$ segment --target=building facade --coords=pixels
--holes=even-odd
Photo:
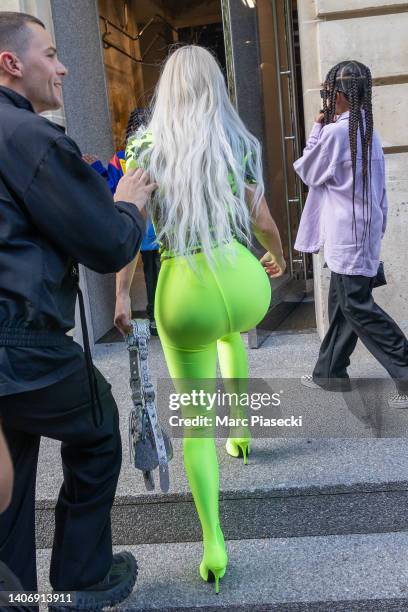
[[[375,126],[380,135],[385,152],[389,206],[388,227],[383,240],[382,251],[389,286],[376,290],[376,299],[398,322],[404,331],[408,333],[408,273],[405,264],[408,253],[406,236],[408,227],[408,123],[403,114],[408,88],[408,3],[394,0],[350,0],[346,3],[340,0],[299,0],[298,5],[299,14],[304,110],[306,129],[310,129],[316,109],[319,104],[319,84],[330,67],[349,56],[370,66],[373,78],[373,109]],[[319,332],[327,327],[327,309],[325,297],[327,293],[329,274],[324,268],[321,254],[314,256],[314,271],[315,299]]]
[[[326,303],[329,273],[323,266],[323,255],[305,256],[295,252],[293,246],[305,196],[304,189],[294,174],[292,164],[302,149],[306,135],[320,106],[319,87],[330,66],[344,59],[354,59],[370,65],[373,76],[373,99],[375,124],[383,143],[386,161],[389,208],[389,220],[382,253],[388,279],[388,287],[376,290],[376,298],[408,333],[408,285],[406,233],[408,226],[408,123],[403,112],[408,87],[408,2],[390,0],[263,0],[91,0],[0,0],[1,10],[19,10],[35,14],[42,19],[54,34],[60,59],[70,68],[64,83],[64,110],[49,117],[66,127],[68,134],[76,140],[84,153],[93,153],[106,162],[123,143],[123,134],[129,113],[135,107],[144,108],[149,102],[163,61],[171,44],[179,42],[195,42],[214,49],[225,73],[231,97],[248,127],[263,143],[267,199],[282,236],[288,267],[285,277],[273,281],[273,299],[270,312],[258,329],[250,331],[250,345],[256,348],[305,297],[313,307],[314,324],[322,336],[328,324]],[[82,270],[82,279],[92,343],[104,339],[112,327],[115,293],[113,275],[102,276],[88,270]],[[134,304],[140,304],[140,276],[132,288]]]

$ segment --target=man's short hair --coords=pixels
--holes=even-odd
[[[23,54],[28,47],[31,36],[30,30],[27,26],[28,24],[33,23],[39,25],[45,29],[44,23],[34,16],[25,13],[15,12],[0,11],[0,53],[7,51],[11,51],[17,54]]]

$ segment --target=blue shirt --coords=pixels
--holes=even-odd
[[[115,193],[118,183],[124,174],[126,168],[125,165],[125,150],[121,150],[114,154],[106,169],[101,161],[97,160],[91,164],[94,169],[107,180],[110,189],[113,195]],[[150,219],[148,219],[146,225],[146,232],[141,244],[140,251],[154,251],[159,249],[159,245],[156,240],[156,234],[152,223]]]

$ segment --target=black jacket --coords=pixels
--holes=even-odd
[[[136,256],[145,230],[145,222],[135,206],[127,202],[114,203],[110,191],[103,178],[82,160],[78,147],[59,127],[35,113],[29,101],[10,89],[0,87],[0,394],[13,392],[8,380],[1,380],[2,367],[10,366],[10,355],[1,348],[25,346],[35,337],[33,346],[48,344],[43,340],[38,344],[38,337],[61,336],[74,326],[77,280],[73,272],[78,262],[97,272],[104,273],[119,271]]]
[[[33,112],[31,105],[25,98],[5,88],[0,89],[0,327],[17,327],[67,330],[74,327],[74,313],[76,294],[75,280],[72,275],[72,264],[78,262],[100,273],[117,272],[135,257],[145,230],[145,222],[136,207],[128,203],[113,203],[112,196],[106,182],[82,160],[78,147],[60,128]]]

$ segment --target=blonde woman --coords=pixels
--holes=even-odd
[[[178,48],[167,60],[157,88],[149,124],[130,139],[127,150],[127,168],[144,167],[159,186],[151,200],[149,209],[161,248],[162,261],[156,296],[155,317],[169,372],[180,388],[180,379],[191,383],[216,378],[217,352],[223,378],[244,379],[248,377],[247,357],[241,334],[261,321],[267,312],[271,296],[270,283],[263,267],[246,246],[250,244],[251,229],[267,252],[261,260],[270,276],[280,276],[285,269],[280,237],[264,198],[261,151],[258,141],[246,128],[229,100],[222,72],[211,53],[197,45]],[[202,528],[204,551],[199,573],[205,581],[215,581],[217,593],[220,579],[225,573],[228,560],[218,510],[219,484],[218,465],[214,440],[207,432],[192,431],[184,439],[184,464]],[[124,334],[128,330],[130,305],[129,294],[132,270],[131,264],[119,273],[115,323]],[[232,456],[247,455],[250,439],[246,436],[228,439],[227,450]]]

